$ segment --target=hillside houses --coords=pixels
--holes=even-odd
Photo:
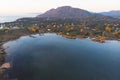
[[[3,26],[0,26],[0,29],[3,29]]]
[[[21,29],[19,27],[15,26],[7,26],[4,24],[0,24],[0,30],[5,29]]]
[[[6,25],[1,24],[0,26],[0,30],[5,28],[3,27]]]

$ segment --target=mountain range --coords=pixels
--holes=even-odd
[[[108,16],[116,18],[119,18],[120,20],[120,10],[112,10],[114,11],[104,12],[98,13],[103,15],[105,16]]]
[[[112,11],[108,12],[94,13],[89,12],[89,11],[77,8],[75,8],[68,6],[61,6],[63,7],[59,7],[55,9],[51,9],[42,14],[38,15],[37,18],[84,18],[94,16],[98,16],[96,17],[100,16],[98,17],[102,16],[100,17],[106,16],[116,18],[120,18],[120,11]]]
[[[81,9],[77,8],[75,8],[68,6],[61,6],[63,7],[59,7],[55,9],[51,9],[42,14],[39,15],[35,17],[26,18],[22,18],[15,20],[17,21],[12,22],[13,25],[22,26],[26,26],[24,27],[36,24],[39,25],[45,25],[49,24],[48,25],[52,23],[65,24],[73,23],[76,24],[87,24],[88,27],[105,27],[106,23],[107,24],[115,25],[120,23],[120,19],[118,18],[113,17],[106,15],[102,13],[93,13],[86,10]],[[10,24],[8,23],[4,23],[8,25]]]

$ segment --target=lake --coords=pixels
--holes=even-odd
[[[8,72],[10,78],[17,78],[17,80],[120,80],[120,42],[118,41],[112,41],[110,40],[105,43],[102,43],[94,42],[89,39],[83,39],[85,40],[77,39],[68,39],[58,35],[50,33],[47,33],[42,35],[36,34],[38,35],[31,35],[34,37],[28,36],[24,36],[12,41],[7,42],[2,46],[10,46],[10,48],[6,49],[6,53],[8,53],[8,55],[6,58],[6,62],[12,62],[12,67]]]

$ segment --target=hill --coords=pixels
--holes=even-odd
[[[43,18],[54,19],[52,18],[57,19],[80,19],[81,21],[92,22],[97,22],[95,21],[100,22],[108,22],[109,23],[118,22],[118,19],[116,19],[112,17],[108,16],[104,16],[103,14],[97,14],[89,12],[89,11],[77,8],[75,8],[68,6],[61,6],[63,7],[59,7],[55,9],[51,9],[42,14],[39,15],[35,18],[40,18],[38,19]]]
[[[91,16],[92,14],[89,12],[88,11],[77,8],[73,8],[69,6],[61,6],[63,7],[59,7],[56,9],[51,9],[47,11],[43,14],[36,16],[39,18],[44,18],[48,17],[53,18],[82,18]]]
[[[110,24],[112,26],[117,26],[115,25],[119,26],[118,24],[120,23],[120,19],[115,18],[107,16],[106,16],[99,14],[89,12],[89,11],[77,8],[75,8],[68,6],[61,6],[63,7],[59,7],[55,9],[51,9],[42,14],[32,18],[21,18],[16,20],[16,21],[8,23],[4,23],[6,27],[7,25],[8,27],[12,26],[25,27],[28,27],[32,25],[43,26],[45,26],[46,28],[46,26],[51,24],[66,25],[70,24],[79,25],[83,24],[84,25],[85,23],[86,27],[95,28],[95,27],[104,29],[104,27],[108,24]]]
[[[105,12],[99,13],[105,16],[111,16],[109,17],[119,18],[120,20],[120,10],[112,10],[114,11]]]

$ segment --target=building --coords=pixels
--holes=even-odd
[[[3,25],[1,23],[0,28],[0,30],[3,29]]]

